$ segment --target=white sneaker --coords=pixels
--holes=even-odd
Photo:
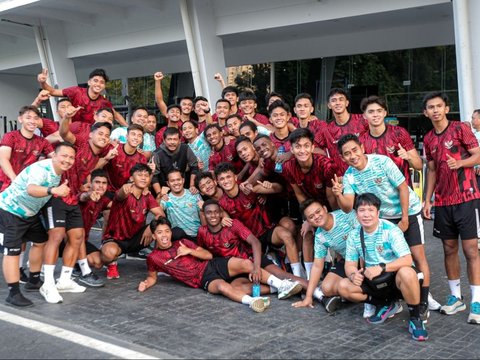
[[[435,300],[431,294],[430,292],[428,295],[428,310],[433,311],[439,311],[441,307],[441,304]]]
[[[56,287],[59,293],[65,292],[76,293],[82,293],[86,291],[86,287],[80,285],[71,279],[67,279],[69,280],[61,280],[63,281],[57,280],[57,282]]]
[[[288,279],[284,279],[278,289],[278,299],[285,299],[298,293],[302,291],[302,285],[297,281],[293,281]]]
[[[269,303],[267,307],[264,298],[260,297],[254,297],[252,301],[249,306],[254,312],[260,313],[265,311],[265,310],[269,305]]]
[[[59,303],[63,302],[63,299],[54,285],[49,285],[43,284],[40,288],[39,290],[40,294],[44,297],[47,302],[52,304]]]
[[[376,307],[373,305],[368,303],[364,303],[364,307],[363,318],[368,318],[374,316],[376,313]]]

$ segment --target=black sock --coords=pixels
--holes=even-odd
[[[10,295],[13,296],[19,293],[20,293],[19,281],[14,283],[10,283],[9,282],[8,287],[10,291]]]
[[[428,298],[429,290],[429,286],[423,286],[425,287],[421,287],[420,298],[420,303],[424,304],[428,304]]]
[[[413,318],[417,319],[420,318],[420,311],[419,304],[415,305],[407,304],[410,313],[410,317]]]
[[[39,283],[40,281],[40,271],[38,272],[30,272],[29,281],[30,283],[35,284]]]

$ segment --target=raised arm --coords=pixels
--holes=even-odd
[[[59,97],[63,96],[63,90],[61,89],[56,89],[47,83],[48,77],[48,69],[42,69],[41,73],[37,75],[37,79],[41,86],[43,90],[47,90],[51,96],[54,96]]]
[[[162,115],[166,117],[167,113],[167,106],[164,100],[161,82],[164,78],[164,76],[162,72],[157,72],[154,74],[155,86],[155,99],[158,107]]]

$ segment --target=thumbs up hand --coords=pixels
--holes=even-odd
[[[402,146],[399,142],[398,145],[399,148],[397,152],[398,155],[401,159],[409,161],[410,157],[408,153]]]
[[[450,169],[453,170],[459,169],[461,167],[458,162],[457,160],[447,153],[446,155],[447,159],[447,163]]]
[[[68,180],[65,180],[64,183],[57,187],[52,188],[51,192],[53,193],[51,194],[59,197],[64,197],[68,196],[70,192],[70,188],[68,186]]]
[[[42,71],[41,73],[37,75],[37,81],[42,84],[42,83],[46,83],[48,78],[48,69],[42,69]]]

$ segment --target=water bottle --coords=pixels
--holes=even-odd
[[[254,282],[252,286],[252,297],[260,297],[260,284],[258,282]]]
[[[282,163],[277,162],[275,165],[275,167],[274,171],[278,173],[282,173]],[[281,155],[285,153],[285,148],[283,145],[279,147],[278,151],[278,155]]]

